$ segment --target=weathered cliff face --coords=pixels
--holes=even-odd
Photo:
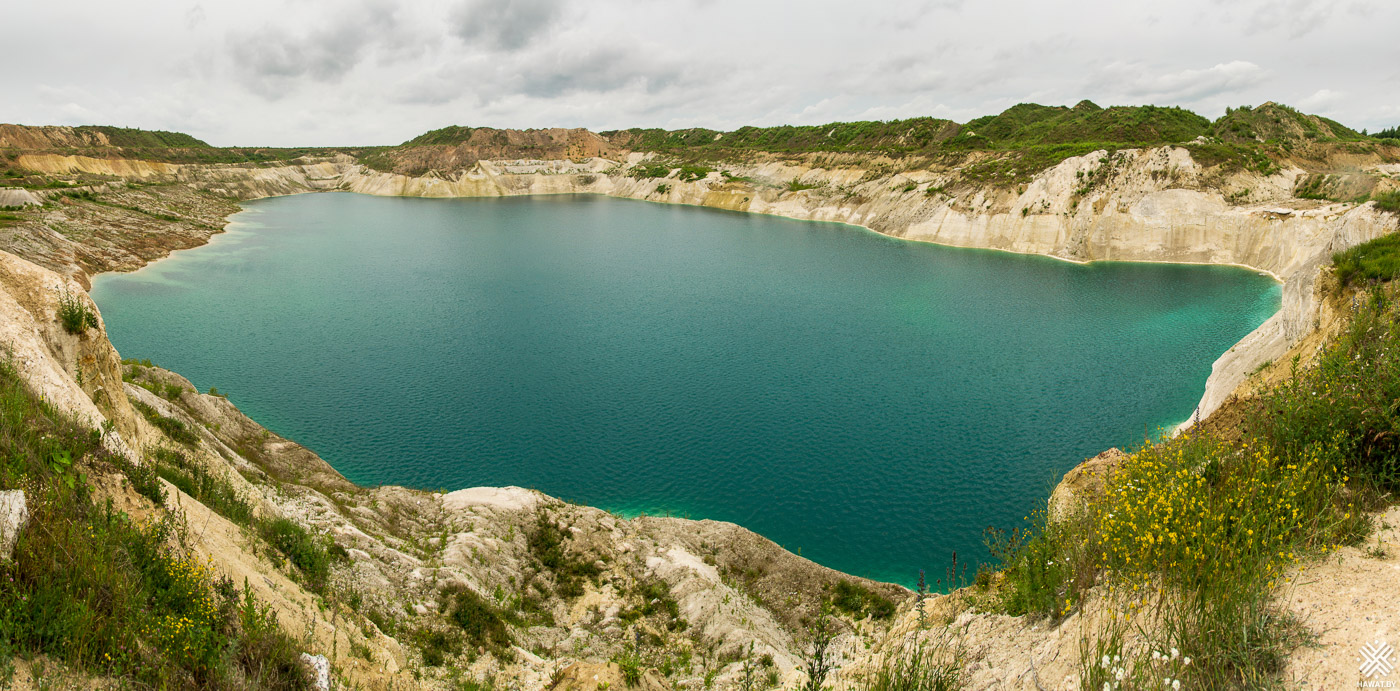
[[[0,148],[33,149],[58,148],[80,148],[103,147],[111,145],[107,136],[97,132],[84,132],[68,126],[31,126],[8,124],[0,124]]]
[[[436,132],[430,132],[414,141],[420,144],[398,150],[393,158],[385,162],[389,172],[413,175],[434,171],[454,171],[466,169],[483,160],[516,159],[527,156],[552,160],[579,160],[597,157],[612,158],[625,154],[625,150],[596,133],[580,128],[555,128],[520,130],[511,129],[450,127]]]
[[[75,334],[67,331],[59,320],[59,300],[67,298],[86,306],[96,315],[96,309],[77,283],[8,254],[0,253],[0,340],[18,373],[35,391],[53,404],[94,429],[102,429],[104,422],[110,421],[116,434],[107,435],[104,441],[113,451],[131,451],[127,441],[140,438],[135,413],[123,392],[120,359],[106,338],[99,318],[98,325]]]
[[[97,158],[79,155],[43,154],[24,154],[16,158],[16,162],[19,166],[32,171],[55,175],[65,175],[75,173],[113,176],[131,179],[142,179],[156,176],[173,175],[181,168],[176,164],[119,158]]]

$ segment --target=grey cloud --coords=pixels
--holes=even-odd
[[[643,53],[648,49],[640,46],[622,47],[571,46],[566,45],[527,54],[476,56],[426,74],[416,75],[401,83],[393,90],[392,96],[398,103],[439,105],[463,100],[486,106],[516,97],[545,100],[560,100],[576,94],[607,94],[625,91],[653,95],[683,83],[693,88],[701,86],[704,81],[689,76],[680,64]]]
[[[637,86],[648,92],[655,92],[677,82],[682,74],[678,67],[656,62],[617,48],[604,48],[589,51],[581,55],[557,55],[551,60],[529,66],[522,76],[520,91],[526,95],[541,97],[580,92],[600,93],[618,90],[630,86]]]
[[[375,42],[382,40],[394,20],[391,6],[379,1],[347,7],[334,19],[306,33],[292,33],[282,28],[269,25],[260,30],[237,32],[227,37],[228,49],[236,74],[245,85],[255,92],[272,99],[282,98],[301,79],[323,82],[337,81],[360,63]]]
[[[518,50],[549,29],[560,19],[563,7],[562,0],[467,0],[456,8],[450,18],[454,35],[469,43],[481,42],[492,49]]]

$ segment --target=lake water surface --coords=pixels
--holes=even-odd
[[[153,359],[205,389],[215,385],[255,421],[316,451],[353,482],[434,488],[516,485],[623,513],[662,513],[734,521],[828,567],[911,585],[920,568],[942,575],[955,549],[961,562],[984,560],[983,528],[1017,526],[1068,468],[1110,446],[1127,445],[1190,417],[1215,359],[1278,309],[1281,289],[1269,278],[1238,268],[1124,263],[1076,265],[1045,258],[906,242],[848,226],[586,196],[444,200],[317,194],[250,202],[224,235],[131,274],[98,276],[92,293],[122,356]]]

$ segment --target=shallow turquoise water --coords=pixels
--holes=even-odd
[[[826,565],[852,573],[912,584],[920,568],[942,575],[955,549],[964,563],[985,558],[983,527],[1016,525],[1080,459],[1190,417],[1215,358],[1278,309],[1279,286],[1252,271],[1222,267],[1112,263],[1080,266],[1043,258],[904,242],[848,226],[592,197],[432,200],[321,194],[249,202],[228,233],[132,274],[97,276],[92,294],[123,357],[149,357],[205,388],[216,386],[259,423],[312,448],[353,481],[437,488],[514,484],[621,512],[666,513],[735,521]]]

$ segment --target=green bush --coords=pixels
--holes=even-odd
[[[628,176],[638,179],[665,178],[671,174],[672,167],[668,165],[659,163],[648,163],[646,164],[639,164],[635,166],[628,172]]]
[[[677,179],[683,182],[690,182],[703,179],[715,170],[707,166],[696,164],[686,164],[681,166],[677,175]]]
[[[65,331],[71,334],[81,334],[90,328],[96,328],[98,324],[96,313],[91,310],[82,298],[65,290],[60,293],[58,300],[58,317]]]
[[[584,593],[583,584],[585,580],[596,577],[600,572],[596,565],[570,553],[567,548],[565,535],[545,513],[541,512],[537,517],[536,524],[527,537],[527,545],[531,554],[540,565],[553,573],[557,592],[561,597],[569,598],[578,597]]]
[[[641,656],[635,651],[627,651],[614,657],[613,662],[618,665],[622,677],[627,687],[634,687],[640,684],[644,671]]]
[[[326,539],[314,536],[297,523],[285,518],[279,518],[261,523],[259,531],[264,540],[299,570],[306,584],[310,589],[320,592],[327,588],[333,556]]]
[[[152,407],[139,401],[133,401],[133,406],[151,423],[173,440],[187,446],[195,446],[198,441],[197,435],[180,420],[162,415]]]
[[[422,628],[413,633],[413,639],[421,653],[425,665],[431,667],[443,666],[448,655],[454,655],[461,651],[462,646],[461,635],[455,632],[447,632],[436,629]]]
[[[468,588],[460,586],[446,590],[443,595],[444,603],[449,619],[461,629],[467,640],[473,645],[487,648],[498,654],[508,650],[512,642],[506,623],[499,609]]]
[[[1400,190],[1391,190],[1391,191],[1380,193],[1372,196],[1372,199],[1375,203],[1377,209],[1394,214],[1400,214]]]
[[[1262,395],[1262,412],[1252,426],[1273,448],[1293,456],[1320,446],[1336,445],[1350,474],[1368,478],[1393,491],[1400,488],[1400,411],[1394,403],[1400,400],[1400,311],[1393,284],[1375,287],[1359,300],[1356,312],[1346,330],[1327,346],[1314,365]],[[1400,241],[1400,236],[1390,235],[1381,240]]]
[[[157,469],[150,464],[136,465],[122,456],[114,456],[112,459],[117,468],[121,470],[131,483],[134,490],[139,494],[146,497],[158,506],[163,505],[166,497],[164,486],[159,482],[159,475]]]
[[[1078,593],[1070,590],[1070,573],[1061,554],[1064,550],[1059,531],[1048,530],[1042,512],[1036,515],[1036,522],[1028,530],[1014,529],[1009,534],[988,528],[986,539],[989,550],[1002,564],[1002,587],[998,590],[1000,610],[1014,616],[1026,615],[1057,618],[1067,612]]]
[[[251,525],[253,518],[252,505],[238,494],[227,479],[209,471],[200,464],[190,460],[180,452],[162,448],[153,453],[153,468],[150,472],[159,476],[199,502],[227,519],[244,526]]]
[[[853,581],[839,580],[831,587],[829,599],[833,607],[856,618],[863,618],[867,615],[875,619],[888,619],[894,614],[895,606],[892,601]]]

